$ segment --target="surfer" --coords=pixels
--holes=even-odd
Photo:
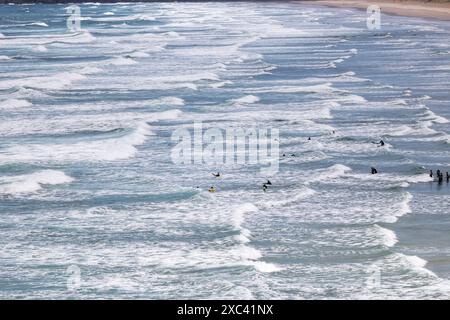
[[[380,147],[381,147],[385,146],[385,142],[382,140],[378,141],[380,142],[373,142],[371,143],[376,144]]]
[[[311,141],[311,137],[308,137],[308,141]]]
[[[440,185],[443,181],[443,173],[440,173],[438,177],[438,182]]]
[[[263,191],[266,192],[268,188],[266,184],[263,184]]]
[[[377,174],[378,172],[376,168],[372,167],[371,168],[371,174]]]
[[[268,181],[264,184],[268,185],[272,185],[271,181],[270,180],[266,180]]]
[[[430,173],[429,175],[432,179],[433,177],[433,170],[430,170]]]
[[[216,173],[212,173],[212,175],[216,177],[220,177],[221,176],[219,171],[218,173],[217,171],[217,175]]]
[[[446,172],[446,182],[449,183],[450,181],[450,177],[449,172]]]
[[[216,188],[213,186],[211,186],[208,190],[208,192],[212,193],[216,192]]]

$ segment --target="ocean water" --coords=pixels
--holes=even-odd
[[[81,32],[68,32],[66,5],[0,5],[0,299],[97,299],[101,298],[166,299],[271,299],[423,299],[450,298],[450,218],[449,185],[431,181],[428,169],[448,171],[450,152],[450,22],[382,15],[381,30],[367,30],[365,11],[286,3],[221,3],[81,4]],[[194,121],[202,121],[204,128],[268,128],[280,130],[279,170],[266,193],[260,188],[266,178],[254,164],[175,164],[171,157],[173,131],[179,128],[192,129]],[[212,177],[211,172],[221,171],[221,178]],[[371,176],[372,165],[381,172]],[[385,148],[373,143],[384,139]],[[218,192],[206,192],[212,184]]]

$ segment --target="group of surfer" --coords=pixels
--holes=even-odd
[[[273,185],[272,184],[270,180],[267,180],[267,182],[263,184],[263,191],[266,192],[268,188],[269,185]]]
[[[270,180],[266,180],[268,181],[262,185],[262,189],[265,193],[268,190],[269,186],[273,185],[272,184]],[[385,146],[385,142],[381,139],[380,142],[373,142],[376,144],[380,147],[381,147]],[[208,192],[212,193],[216,192],[216,188],[212,185],[208,190]],[[378,174],[378,170],[376,168],[372,167],[371,168],[371,173],[374,174]],[[438,173],[439,181],[441,181],[442,183],[443,177],[443,176],[438,169]],[[216,173],[212,173],[213,176],[217,178],[221,177],[220,171]],[[447,174],[447,182],[449,182],[450,178],[448,171]],[[296,157],[296,155],[292,153],[289,155],[292,157]],[[311,137],[308,137],[308,141],[312,141]],[[429,176],[433,176],[433,172],[431,171]],[[286,156],[285,152],[284,154],[283,152],[282,157],[286,157]],[[333,134],[335,134],[335,131],[333,131]]]
[[[436,173],[436,177],[438,182],[441,183],[444,181],[444,175],[442,171],[437,169]],[[270,180],[268,180],[262,185],[262,189],[265,193],[272,184]],[[372,143],[379,145],[377,146],[381,147],[385,146],[385,142],[382,140],[378,141],[380,142],[374,142]],[[378,172],[377,168],[373,167],[371,167],[371,174],[378,174]],[[212,193],[216,192],[216,188],[212,185],[207,191]],[[446,172],[445,177],[445,178],[448,184],[450,181],[450,176],[449,172]],[[213,176],[217,178],[221,177],[220,171],[216,173],[212,173]],[[433,170],[430,170],[430,177],[433,178],[435,177]],[[296,155],[294,154],[290,154],[291,157],[296,157]],[[281,155],[286,158],[286,156],[285,152]],[[311,137],[308,137],[308,141],[311,141]]]
[[[271,181],[270,180],[266,180],[268,181],[264,183],[262,187],[263,191],[266,192],[268,188],[268,186],[272,185]],[[216,192],[216,188],[214,186],[210,186],[212,187],[208,188],[208,192],[212,193]],[[217,178],[221,177],[220,171],[216,173],[212,173],[213,176]]]
[[[442,183],[444,179],[444,174],[439,170],[436,171],[436,176],[438,183]],[[446,181],[448,184],[450,181],[450,177],[449,172],[446,172],[446,177],[445,175]],[[433,170],[430,170],[430,177],[433,178],[434,178],[434,175]]]
[[[213,186],[211,186],[208,190],[208,192],[212,193],[216,192],[216,188]],[[220,172],[216,172],[218,173],[212,173],[213,176],[217,178],[221,177],[221,176]]]

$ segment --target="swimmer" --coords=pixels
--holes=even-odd
[[[220,177],[221,176],[219,171],[217,174],[213,173],[211,174],[216,177]]]
[[[376,168],[372,167],[371,168],[371,173],[373,174],[377,174],[378,172]]]
[[[266,180],[268,181],[264,184],[268,185],[272,185],[271,181],[270,180]]]
[[[212,193],[216,192],[216,188],[212,186],[208,189],[208,192]]]
[[[430,170],[430,173],[429,175],[432,179],[433,177],[433,170]]]
[[[262,186],[264,192],[266,192],[268,188],[266,184],[263,184],[263,188]]]

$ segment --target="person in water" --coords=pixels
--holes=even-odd
[[[450,177],[449,172],[446,172],[446,182],[449,183],[450,181]]]
[[[430,173],[429,175],[432,179],[433,177],[433,170],[430,170]]]
[[[271,181],[270,180],[266,180],[268,181],[264,184],[268,185],[272,185]]]
[[[438,181],[440,185],[443,181],[443,173],[440,172],[438,176]]]
[[[385,146],[385,142],[382,140],[378,141],[380,142],[371,142],[375,144],[376,144],[380,147],[381,147]]]
[[[266,184],[263,184],[263,191],[266,192],[268,188]]]
[[[378,172],[376,168],[372,167],[371,168],[371,173],[373,174],[377,174]]]
[[[219,171],[216,175],[216,173],[212,173],[212,175],[216,177],[220,177],[221,176]]]
[[[213,186],[211,186],[208,190],[208,192],[212,193],[216,192],[216,188]]]

